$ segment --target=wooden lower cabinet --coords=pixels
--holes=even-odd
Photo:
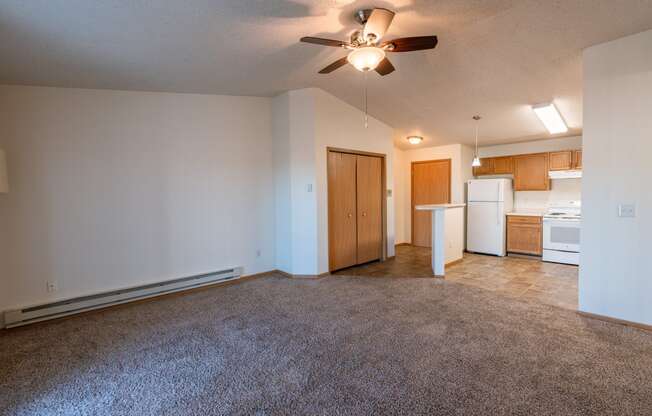
[[[507,217],[507,252],[542,256],[542,218],[537,216],[517,216],[511,215]]]

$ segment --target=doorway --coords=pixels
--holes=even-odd
[[[412,162],[411,167],[411,201],[412,245],[420,247],[431,247],[431,211],[416,211],[415,206],[425,204],[442,204],[451,202],[451,159],[443,159],[441,160],[435,160]]]
[[[337,149],[327,149],[329,259],[329,270],[333,271],[386,258],[386,200],[385,177],[385,155]]]

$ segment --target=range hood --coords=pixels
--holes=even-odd
[[[549,178],[552,179],[566,179],[581,178],[582,176],[582,171],[580,170],[561,170],[559,171],[549,171]]]

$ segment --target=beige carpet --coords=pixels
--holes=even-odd
[[[573,312],[501,296],[492,292],[435,279],[362,278],[336,276],[313,281],[268,277],[237,284],[20,329],[0,332],[0,415],[132,415],[303,414],[576,415],[650,415],[652,410],[652,333],[583,318]]]

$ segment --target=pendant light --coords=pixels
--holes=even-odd
[[[477,121],[476,122],[475,133],[475,150],[474,157],[472,163],[472,167],[480,167],[481,165],[480,158],[479,160],[478,153],[478,137],[479,125],[479,121],[481,117],[477,115],[473,116],[473,120]]]

